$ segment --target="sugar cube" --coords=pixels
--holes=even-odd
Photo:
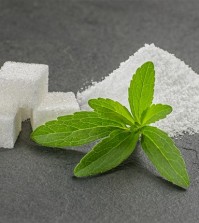
[[[57,117],[66,115],[71,114],[77,111],[79,111],[79,106],[76,99],[75,94],[71,92],[64,93],[60,92],[50,92],[52,93],[48,93],[39,106],[37,107],[33,110],[33,114],[31,120],[32,128],[34,129],[48,121],[56,119]]]
[[[40,103],[45,95],[47,94],[48,90],[48,73],[49,73],[47,65],[39,64],[31,64],[25,63],[13,62],[7,61],[3,66],[0,71],[0,101],[5,101],[9,103],[13,103],[13,101],[18,102],[21,109],[22,107],[22,119],[23,121],[31,117],[31,113],[32,109]]]
[[[5,104],[1,103],[0,110],[0,148],[13,148],[19,134],[21,130],[21,113],[17,106],[16,106],[12,104]]]

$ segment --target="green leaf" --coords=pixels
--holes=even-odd
[[[63,148],[69,146],[77,146],[89,143],[97,140],[102,139],[80,162],[76,167],[74,171],[75,176],[80,177],[84,177],[99,174],[105,172],[114,168],[126,159],[134,150],[141,133],[142,137],[141,143],[144,151],[161,175],[169,181],[181,187],[186,188],[190,185],[189,178],[184,161],[179,151],[172,140],[167,134],[157,128],[148,126],[148,125],[166,117],[172,110],[171,106],[159,104],[152,105],[154,91],[155,77],[154,65],[150,61],[145,63],[137,70],[132,79],[128,91],[131,114],[127,108],[116,101],[101,98],[95,99],[90,99],[89,106],[95,110],[92,112],[81,111],[70,115],[60,117],[56,120],[51,121],[39,127],[31,134],[31,138],[40,145],[51,147]]]
[[[126,107],[120,104],[119,102],[111,100],[112,99],[97,98],[99,99],[90,99],[88,103],[90,107],[94,109],[94,111],[95,111],[106,117],[107,117],[112,120],[116,120],[119,122],[124,123],[128,125],[130,125],[134,124],[134,121],[132,116]]]
[[[166,116],[172,112],[172,107],[168,105],[158,104],[153,104],[153,105],[144,111],[142,115],[142,125],[147,125],[155,122],[161,120],[159,119],[164,119]]]
[[[138,123],[141,123],[141,116],[143,112],[144,111],[149,107],[151,106],[153,98],[154,90],[155,75],[154,66],[152,62],[146,62],[139,68],[138,68],[131,81],[129,89],[129,102],[132,113],[135,119]]]
[[[186,169],[185,163],[180,152],[172,140],[166,133],[159,129],[155,127],[154,127],[147,126],[142,129],[142,133],[143,133],[141,142],[143,150],[156,168],[162,176],[163,177],[174,184],[179,186],[185,188],[189,187],[190,184],[188,175]]]
[[[130,131],[126,131],[116,130],[107,138],[104,139],[93,148],[88,154],[84,156],[80,162],[76,167],[74,171],[75,176],[80,177],[84,177],[94,175],[105,172],[114,168],[124,161],[124,160],[128,158],[135,148],[137,142],[139,138],[139,133],[131,133]]]
[[[42,145],[52,147],[57,147],[62,148],[68,146],[76,146],[86,144],[101,138],[108,136],[113,130],[118,129],[124,129],[125,127],[120,123],[109,119],[104,117],[97,113],[93,112],[78,112],[71,115],[60,117],[57,120],[48,122],[44,125],[39,127],[32,133],[31,138],[36,142]]]

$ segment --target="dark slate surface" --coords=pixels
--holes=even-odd
[[[51,0],[42,1],[38,0],[0,0],[0,66],[7,60],[41,63],[50,64],[50,91],[72,91],[76,92],[82,87],[89,84],[91,80],[98,81],[118,66],[120,62],[126,59],[145,43],[154,43],[183,59],[186,63],[192,66],[195,71],[199,72],[199,4],[198,0],[164,1],[159,0],[113,1],[87,1],[75,0],[71,1]],[[87,179],[77,179],[73,177],[73,169],[84,153],[70,150],[62,150],[45,148],[35,145],[29,138],[31,130],[28,122],[26,122],[14,150],[0,149],[0,223],[19,223],[44,223],[81,222],[85,223],[94,222],[177,222],[199,222],[199,178],[198,145],[199,135],[190,136],[186,135],[176,140],[185,158],[192,181],[191,187],[186,191],[178,188],[158,177],[149,163],[138,147],[136,153],[117,169],[104,175]],[[90,147],[81,147],[82,151]]]

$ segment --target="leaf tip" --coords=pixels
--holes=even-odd
[[[168,105],[168,106],[170,110],[170,114],[173,110],[172,106]]]
[[[91,107],[93,99],[89,99],[88,101],[88,105]]]
[[[187,176],[185,189],[188,189],[189,188],[191,183],[190,180],[188,173],[187,172]]]
[[[84,177],[80,174],[79,167],[79,163],[74,169],[73,173],[75,177],[79,177],[77,178]]]
[[[35,141],[34,138],[34,136],[35,138],[34,133],[35,135],[34,130],[30,135],[31,140]]]
[[[148,62],[144,63],[144,65],[152,66],[154,69],[154,63],[151,61],[146,61]]]
[[[35,141],[36,143],[36,133],[38,128],[36,128],[30,135],[31,140]]]

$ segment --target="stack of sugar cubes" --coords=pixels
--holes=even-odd
[[[0,148],[13,148],[16,140],[21,130],[22,122],[30,118],[33,130],[39,126],[50,120],[56,119],[59,116],[70,114],[75,112],[79,110],[79,106],[76,100],[74,93],[70,92],[66,93],[58,92],[48,92],[48,82],[49,70],[47,65],[39,64],[33,64],[13,62],[8,61],[4,63],[4,64],[0,70]]]

